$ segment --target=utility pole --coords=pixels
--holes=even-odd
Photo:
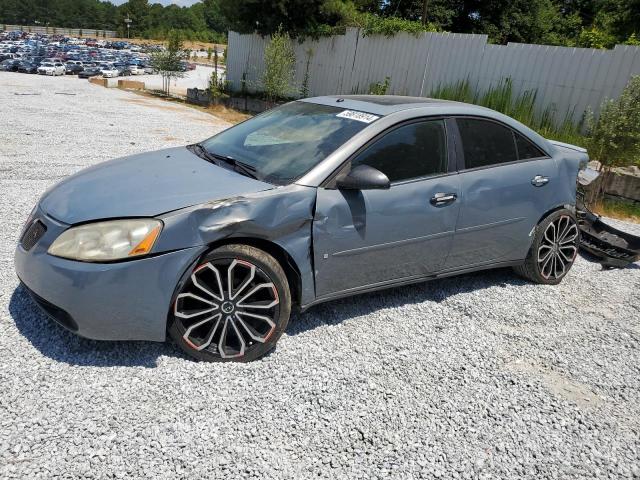
[[[126,22],[127,30],[127,37],[129,40],[130,36],[130,25],[132,22],[132,21],[129,16],[129,14],[127,14],[127,18],[124,19],[125,24]]]
[[[428,4],[428,0],[424,0],[423,7],[422,18],[422,22],[423,26],[426,26],[427,22],[427,16]]]

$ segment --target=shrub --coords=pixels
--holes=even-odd
[[[390,85],[391,78],[387,76],[383,82],[377,82],[371,84],[369,90],[369,94],[374,95],[386,95]]]
[[[634,33],[630,35],[630,36],[625,42],[624,44],[627,45],[636,46],[640,46],[640,39],[638,39],[635,33]]]
[[[603,49],[612,48],[615,44],[615,39],[612,35],[605,31],[601,30],[596,27],[588,29],[583,28],[578,38],[577,46],[585,48]]]
[[[278,31],[270,37],[271,39],[264,52],[265,68],[262,80],[262,85],[268,100],[273,101],[289,97],[294,91],[292,85],[295,72],[295,54],[291,40],[288,33],[284,32],[281,26]]]
[[[600,114],[597,120],[590,114],[587,123],[587,144],[591,158],[599,161],[606,170],[615,167],[633,165],[640,165],[640,76],[633,76],[617,100],[607,100],[602,104]]]

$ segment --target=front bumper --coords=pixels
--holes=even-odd
[[[197,260],[203,251],[203,247],[194,247],[131,261],[104,264],[73,261],[52,256],[47,253],[48,247],[67,226],[56,222],[40,213],[36,216],[47,226],[46,234],[28,251],[18,244],[15,253],[15,267],[18,277],[46,313],[67,328],[84,337],[99,340],[140,340],[165,341],[167,317],[176,285],[190,265]]]

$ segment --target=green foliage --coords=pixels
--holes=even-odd
[[[634,33],[630,35],[630,36],[624,43],[625,45],[636,46],[640,46],[640,39],[638,38],[637,37],[635,33]]]
[[[209,85],[208,87],[210,96],[214,99],[219,98],[225,96],[228,89],[228,82],[225,82],[217,73],[217,67],[212,73],[209,80]]]
[[[169,38],[167,42],[166,49],[152,53],[150,59],[152,68],[162,76],[163,82],[163,92],[168,96],[170,92],[170,85],[171,79],[183,77],[184,73],[181,67],[181,63],[185,57],[185,53],[183,49],[183,38],[179,32],[173,31],[169,33]]]
[[[513,90],[513,83],[510,78],[506,78],[498,84],[483,92],[476,89],[466,80],[438,87],[430,93],[430,97],[463,102],[479,105],[501,112],[517,120],[540,133],[544,137],[579,145],[584,144],[585,138],[580,132],[580,125],[576,125],[573,120],[573,111],[565,112],[562,120],[557,121],[555,109],[552,105],[540,113],[536,113],[535,106],[537,95],[537,90],[527,90],[516,96]]]
[[[615,45],[615,38],[607,32],[596,27],[592,27],[588,29],[582,29],[579,35],[576,45],[577,46],[585,48],[590,48],[601,49],[610,48]]]
[[[609,217],[624,220],[630,220],[640,224],[640,203],[636,203],[629,201],[621,200],[617,199],[603,198],[601,202],[595,206],[596,213]]]
[[[587,143],[591,158],[599,161],[604,167],[609,168],[635,164],[640,166],[640,76],[634,76],[628,83],[620,97],[615,100],[607,100],[602,104],[600,114],[597,121],[590,115],[587,122]]]
[[[369,94],[374,95],[386,95],[388,90],[390,86],[391,78],[387,76],[383,82],[377,82],[371,84],[369,90]]]
[[[148,0],[130,0],[117,6],[108,1],[92,0],[0,0],[0,23],[24,25],[48,25],[55,27],[116,30],[121,35],[127,35],[124,20],[128,15],[131,20],[131,35],[144,38],[167,39],[170,31],[179,31],[185,39],[225,43],[227,27],[224,17],[219,13],[218,0],[205,0],[188,7],[180,7],[176,5],[169,5],[165,7],[158,3],[150,4]]]
[[[213,72],[211,73],[211,77],[209,81],[209,89],[211,93],[211,98],[216,98],[221,96],[229,92],[229,82],[222,80],[222,75],[219,75],[220,70],[218,68],[221,58],[218,54],[218,50],[213,50]]]
[[[295,72],[295,54],[290,36],[280,28],[277,32],[272,35],[269,43],[265,49],[264,54],[265,68],[262,80],[262,85],[265,94],[270,101],[274,101],[287,98],[293,93],[293,89],[292,85]]]
[[[403,32],[415,35],[425,32],[434,32],[440,30],[435,24],[429,23],[424,26],[421,22],[403,19],[396,17],[381,17],[371,14],[361,14],[358,19],[363,30],[364,35],[373,35],[377,34],[387,36],[392,36],[398,33]]]
[[[171,31],[179,31],[185,39],[221,43],[226,43],[226,32],[230,29],[243,33],[257,32],[265,36],[275,33],[280,25],[292,38],[325,36],[344,32],[346,27],[359,27],[365,35],[394,35],[400,32],[416,34],[426,31],[443,31],[487,34],[492,43],[520,42],[601,48],[609,48],[618,43],[637,45],[640,21],[640,0],[428,0],[425,17],[423,0],[201,0],[188,7],[181,7],[175,4],[164,6],[155,0],[129,0],[117,6],[107,0],[0,0],[0,23],[31,25],[39,24],[70,28],[116,30],[122,35],[126,34],[124,19],[128,16],[132,19],[131,34],[137,37],[166,39]]]

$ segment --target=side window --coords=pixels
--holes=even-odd
[[[443,120],[428,120],[409,124],[395,129],[385,135],[360,153],[351,163],[353,167],[359,165],[368,165],[381,171],[388,177],[391,182],[404,180],[447,172],[447,156],[445,124]]]
[[[481,167],[510,162],[518,160],[518,158],[512,130],[495,122],[478,119],[468,118],[458,118],[457,123],[462,138],[465,164],[466,169]]]
[[[514,132],[518,154],[518,158],[521,160],[537,158],[548,156],[530,141],[517,132]]]

